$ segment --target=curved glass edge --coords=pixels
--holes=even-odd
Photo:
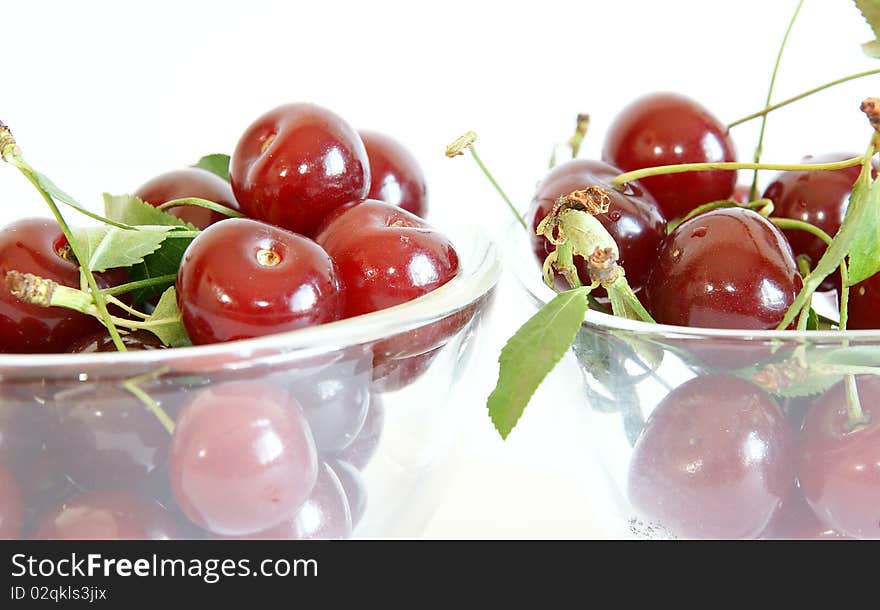
[[[734,339],[746,341],[786,341],[839,342],[844,339],[859,341],[880,341],[880,330],[816,331],[794,331],[717,329],[656,324],[626,319],[592,310],[585,315],[585,326],[601,331],[620,331],[666,338],[697,340],[714,339]],[[512,223],[507,232],[508,236],[503,246],[505,259],[509,261],[517,279],[538,307],[543,306],[557,294],[543,282],[540,267],[537,263],[526,234],[518,224]]]
[[[378,341],[391,336],[418,328],[462,310],[489,293],[497,284],[501,271],[501,260],[497,246],[473,227],[449,234],[462,262],[459,273],[445,285],[415,300],[387,309],[322,325],[251,339],[225,343],[160,350],[83,355],[61,354],[0,354],[0,378],[42,368],[49,377],[77,371],[88,371],[115,365],[165,365],[184,361],[191,366],[205,360],[207,366],[216,359],[247,360],[251,355],[294,352],[305,357],[324,354]]]

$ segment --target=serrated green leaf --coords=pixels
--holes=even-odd
[[[506,438],[515,426],[534,392],[546,376],[561,359],[572,345],[588,307],[588,288],[583,287],[558,294],[512,336],[503,349],[499,358],[500,367],[498,383],[488,399],[488,408],[490,417],[502,438]]]
[[[187,227],[192,230],[197,230],[194,226],[166,212],[159,210],[150,204],[132,195],[112,195],[104,193],[104,206],[107,217],[115,221],[129,225],[158,225]]]
[[[880,39],[880,0],[854,0],[855,4],[862,14],[865,20],[870,27],[876,39]],[[865,53],[872,57],[880,57],[880,41],[874,40],[863,44],[862,47]]]
[[[176,347],[192,345],[182,321],[182,317],[178,307],[175,287],[170,287],[163,293],[152,314],[144,323],[143,328],[153,333],[166,345]]]
[[[152,225],[163,225],[197,230],[195,227],[178,218],[158,209],[134,196],[126,195],[116,196],[104,194],[105,214],[119,221],[135,224]],[[132,265],[129,272],[131,281],[139,281],[177,273],[184,253],[192,239],[175,238],[166,240],[157,251],[144,257],[142,262]],[[153,287],[136,290],[131,294],[135,304],[162,294],[162,287]]]
[[[71,196],[62,190],[56,185],[46,176],[38,172],[32,172],[40,187],[55,200],[75,209],[85,215],[106,224],[120,228],[127,229],[133,228],[127,223],[103,216],[90,211],[79,203]]]
[[[805,379],[789,385],[774,393],[778,396],[788,398],[804,397],[817,395],[823,393],[841,381],[843,377],[842,375],[810,375]]]
[[[230,156],[225,154],[217,153],[204,156],[192,167],[200,168],[209,171],[229,182],[229,176]]]
[[[819,327],[819,318],[817,312],[811,307],[808,314],[808,318],[806,326],[806,330],[817,330]]]
[[[126,268],[138,263],[142,263],[145,257],[156,251],[165,240],[169,231],[174,229],[170,226],[141,226],[134,230],[121,229],[114,226],[99,226],[73,229],[73,236],[78,247],[78,252],[85,260],[89,269],[96,272],[102,272],[112,268]]]
[[[849,285],[851,286],[872,276],[880,270],[880,178],[873,181],[867,191],[860,195],[865,197],[864,204],[866,208],[862,222],[858,224],[849,250]],[[858,195],[854,191],[853,198]]]

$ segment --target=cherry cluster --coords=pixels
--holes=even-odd
[[[436,323],[387,338],[363,352],[277,366],[276,371],[172,371],[144,381],[140,388],[117,382],[60,383],[54,380],[4,380],[0,385],[0,538],[136,538],[219,537],[320,538],[348,536],[365,511],[366,492],[360,472],[374,453],[383,423],[381,393],[401,389],[425,371],[442,346],[474,314],[469,309]],[[218,208],[175,206],[167,211],[200,230],[184,253],[176,279],[178,305],[188,338],[196,345],[241,340],[323,324],[392,307],[424,295],[454,278],[460,265],[452,243],[423,220],[427,210],[426,180],[415,158],[391,137],[371,131],[357,132],[339,116],[314,104],[283,105],[258,118],[241,136],[229,165],[229,178],[195,167],[164,173],[138,188],[133,195],[156,207],[179,199],[196,198],[219,204]],[[0,287],[0,354],[93,353],[118,349],[110,333],[95,317],[65,307],[44,307],[21,300],[6,284]],[[0,231],[0,278],[11,272],[30,274],[74,289],[81,287],[81,269],[57,221],[33,218],[17,221]],[[152,332],[138,330],[121,335],[126,350],[158,350],[167,348]],[[130,282],[125,268],[94,274],[99,291]],[[125,316],[131,296],[109,307],[114,315]]]
[[[736,148],[727,127],[697,102],[679,94],[659,93],[642,97],[623,109],[608,128],[600,160],[575,159],[556,166],[539,182],[527,216],[534,230],[550,212],[559,198],[591,185],[605,188],[611,201],[607,213],[596,215],[620,247],[620,263],[632,288],[657,323],[694,327],[757,330],[776,329],[803,284],[796,259],[815,266],[827,247],[818,237],[804,231],[782,230],[753,209],[732,203],[743,201],[743,189],[736,184],[736,171],[698,171],[652,176],[617,187],[611,180],[627,171],[659,166],[696,163],[736,162]],[[788,171],[779,173],[765,189],[762,198],[773,202],[773,217],[805,221],[833,237],[841,227],[859,167],[826,171]],[[848,328],[856,329],[880,328],[880,278],[875,276],[851,288]],[[542,234],[531,235],[536,256],[542,264],[555,246]],[[804,164],[840,161],[857,155],[831,154],[804,158]],[[578,255],[574,260],[582,283],[590,284],[586,261]],[[718,202],[731,204],[692,215],[699,207]],[[839,279],[827,278],[824,289],[839,288]]]

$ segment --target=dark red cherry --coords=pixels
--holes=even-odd
[[[857,377],[857,387],[862,410],[871,419],[868,424],[852,428],[848,426],[848,407],[844,384],[838,384],[819,397],[805,417],[799,441],[798,477],[803,494],[817,516],[825,526],[845,535],[857,538],[880,538],[880,379],[872,376]]]
[[[107,330],[103,329],[96,333],[82,338],[70,345],[66,351],[70,353],[88,353],[113,352],[117,350]],[[121,336],[123,343],[129,351],[144,351],[167,348],[159,338],[151,332],[143,330],[138,330]]]
[[[372,394],[369,410],[360,432],[353,442],[335,456],[340,460],[344,461],[361,470],[367,466],[374,456],[378,448],[384,426],[385,412],[383,401],[378,394]]]
[[[853,186],[860,172],[859,166],[839,170],[827,171],[790,171],[779,173],[764,191],[763,197],[773,200],[774,206],[774,216],[799,220],[815,225],[833,237],[838,232],[846,212]],[[788,240],[795,256],[806,255],[814,266],[827,249],[823,241],[804,231],[788,230],[783,232]],[[829,154],[817,156],[807,156],[800,161],[804,164],[814,164],[835,162],[858,156],[854,154]],[[833,274],[824,281],[820,289],[830,290],[840,286],[839,274]]]
[[[815,539],[826,540],[845,539],[846,537],[824,525],[816,516],[805,500],[799,488],[795,487],[776,512],[760,538],[771,539],[808,540]]]
[[[240,537],[249,539],[290,540],[319,539],[341,539],[350,538],[352,531],[352,519],[345,492],[339,479],[333,470],[325,462],[319,466],[318,475],[313,491],[293,517],[270,529]]]
[[[99,322],[90,316],[66,308],[56,307],[47,308],[21,302],[8,291],[5,280],[7,273],[12,270],[36,275],[70,287],[80,288],[80,274],[76,264],[62,255],[66,242],[58,225],[54,220],[31,218],[17,221],[0,230],[0,353],[63,353],[72,342],[101,329]]]
[[[626,171],[656,166],[687,163],[736,161],[735,146],[726,126],[707,110],[692,99],[673,93],[653,93],[637,99],[620,112],[607,131],[602,154],[603,160]],[[699,205],[732,197],[736,181],[736,171],[709,171],[655,176],[643,179],[641,184],[654,198],[668,220],[682,217]]]
[[[345,318],[392,307],[419,297],[443,285],[457,274],[459,266],[458,256],[450,241],[420,218],[402,209],[379,201],[368,200],[345,211],[328,224],[316,238],[338,265],[341,279],[345,289]]]
[[[210,171],[198,168],[184,168],[164,173],[148,181],[135,191],[134,195],[156,207],[171,200],[194,197],[208,200],[235,210],[239,209],[229,183]],[[169,209],[168,213],[181,219],[201,229],[227,218],[227,216],[205,208],[193,206],[182,206]]]
[[[376,365],[373,370],[373,380],[372,389],[376,392],[388,393],[402,389],[412,384],[425,374],[442,349],[442,347],[419,355],[385,361]]]
[[[801,287],[801,279],[789,246],[781,232],[765,218],[749,209],[727,208],[707,212],[679,225],[664,241],[646,287],[648,307],[657,323],[696,327],[743,329],[773,329],[779,324]]]
[[[370,165],[371,183],[368,198],[379,200],[402,208],[422,218],[426,217],[428,210],[428,198],[426,180],[422,169],[415,157],[400,143],[387,135],[374,131],[360,130],[359,134],[366,149]]]
[[[609,181],[622,171],[601,161],[587,160],[573,160],[553,168],[538,185],[530,207],[528,221],[534,230],[551,210],[558,198],[594,184],[607,189],[611,202],[608,212],[597,217],[615,240],[620,252],[620,264],[625,268],[627,279],[634,291],[641,291],[656,258],[656,252],[666,233],[666,221],[653,199],[636,183],[627,185],[625,191],[621,192],[610,186]],[[533,230],[530,234],[536,256],[541,264],[555,248],[545,237],[537,235]],[[588,284],[590,280],[584,259],[577,255],[575,261],[581,281]]]
[[[238,536],[266,530],[291,518],[310,495],[315,484],[318,466],[315,445],[299,406],[286,392],[262,382],[243,382],[218,383],[203,389],[181,411],[173,437],[169,460],[172,487],[179,506],[191,521],[215,534]]]
[[[17,482],[10,472],[0,462],[0,540],[12,540],[17,539],[22,535],[23,513],[22,499]]]
[[[146,480],[148,476],[165,462],[171,436],[151,410],[138,398],[123,388],[106,383],[91,384],[58,393],[55,398],[55,408],[59,424],[57,439],[49,449],[56,456],[60,469],[83,489],[113,488],[118,489],[131,489]],[[147,393],[161,407],[166,408],[172,398],[153,389]]]
[[[264,223],[247,219],[230,219],[211,226],[198,235],[187,250],[180,267],[177,284],[179,304],[184,324],[193,343],[204,344],[243,339],[287,331],[337,320],[343,315],[343,297],[336,267],[328,254],[318,245],[309,239]]]
[[[752,538],[761,533],[793,485],[792,434],[780,408],[771,397],[749,382],[733,376],[709,375],[690,380],[669,393],[654,410],[636,444],[629,469],[628,496],[640,518],[663,527],[676,536],[691,538]]]
[[[367,153],[359,136],[342,118],[328,110],[312,104],[298,103],[280,106],[258,118],[243,134],[232,157],[230,168],[230,178],[235,197],[245,215],[312,237],[324,218],[337,207],[366,198],[370,185],[370,171]]]
[[[850,288],[849,297],[847,329],[880,329],[880,273],[875,275],[855,285]]]
[[[79,496],[65,502],[44,518],[31,538],[42,540],[171,540],[178,538],[178,529],[171,515],[155,501],[128,492],[116,491],[101,491]]]

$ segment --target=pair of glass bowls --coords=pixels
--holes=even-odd
[[[477,329],[489,309],[502,266],[496,247],[480,235],[453,236],[463,266],[458,276],[434,293],[395,308],[318,327],[236,343],[129,354],[0,356],[0,459],[21,483],[26,537],[48,531],[81,537],[108,537],[114,533],[65,529],[64,523],[51,523],[53,507],[84,497],[144,497],[166,508],[185,538],[211,535],[191,525],[176,506],[168,475],[168,435],[154,415],[128,389],[132,380],[171,416],[196,395],[242,381],[284,388],[300,403],[318,450],[320,496],[306,501],[297,515],[296,537],[416,537],[431,516],[454,464],[457,425],[466,402],[449,400],[473,351]],[[810,408],[810,398],[780,401],[779,410],[791,423],[781,449],[768,440],[767,423],[750,418],[733,430],[719,404],[755,399],[728,371],[766,360],[779,364],[802,355],[848,349],[849,364],[871,366],[869,352],[849,348],[880,345],[880,333],[710,331],[637,323],[590,311],[572,350],[583,374],[554,390],[565,400],[577,403],[584,459],[599,459],[607,475],[602,495],[614,508],[612,535],[678,537],[813,537],[830,535],[826,523],[834,514],[818,520],[800,496],[793,473],[797,423]],[[506,257],[535,305],[544,305],[554,294],[542,282],[524,232],[511,228]],[[707,412],[719,422],[717,431],[701,423],[688,412]],[[876,538],[880,530],[854,533]],[[773,459],[788,465],[775,469]]]

